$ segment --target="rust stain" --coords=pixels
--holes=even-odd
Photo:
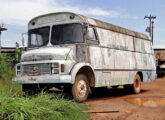
[[[116,32],[128,35],[139,38],[143,39],[150,40],[148,36],[144,34],[140,33],[130,30],[129,30],[125,28],[123,28],[119,26],[104,22],[96,19],[87,17],[82,15],[78,15],[80,16],[88,23],[98,27],[110,30]],[[90,22],[90,20],[94,21],[95,22]]]

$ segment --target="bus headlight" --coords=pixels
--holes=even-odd
[[[57,63],[53,63],[52,66],[52,68],[59,68],[59,64]]]
[[[59,64],[57,63],[53,63],[52,66],[52,74],[59,74]]]

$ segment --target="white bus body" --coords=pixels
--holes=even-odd
[[[17,64],[17,74],[13,81],[14,84],[23,84],[23,91],[35,91],[37,86],[53,86],[63,85],[65,86],[69,85],[72,89],[72,93],[75,100],[80,102],[86,100],[90,91],[90,87],[98,87],[117,86],[122,85],[126,87],[131,86],[134,93],[139,93],[141,88],[140,83],[143,82],[149,82],[155,79],[156,74],[155,56],[152,47],[151,41],[146,35],[139,33],[117,26],[94,19],[77,14],[68,12],[63,12],[59,13],[54,13],[40,16],[33,19],[29,22],[28,29],[29,38],[28,45],[28,49],[21,57],[21,62]]]

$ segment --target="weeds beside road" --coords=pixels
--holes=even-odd
[[[89,114],[87,114],[81,111],[83,111],[87,109],[87,107],[86,106],[80,105],[71,101],[67,101],[61,98],[59,98],[55,95],[46,94],[48,95],[41,94],[35,97],[30,97],[14,94],[5,94],[1,93],[0,96],[0,120],[44,120],[84,120],[88,118],[89,118]]]
[[[86,110],[87,110],[87,106],[82,105],[78,104],[73,101],[63,99],[61,96],[54,94],[48,94],[44,93],[36,96],[26,96],[22,93],[22,89],[21,85],[12,85],[11,80],[13,76],[14,78],[15,72],[14,74],[13,63],[15,62],[15,58],[14,55],[10,54],[3,54],[5,55],[0,55],[0,120],[84,120],[89,119],[90,115],[87,113],[82,112]]]

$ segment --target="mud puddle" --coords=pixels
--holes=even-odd
[[[161,97],[139,97],[141,98],[137,97],[139,98],[129,98],[123,99],[126,101],[133,104],[141,106],[150,107],[165,107],[165,98]]]

